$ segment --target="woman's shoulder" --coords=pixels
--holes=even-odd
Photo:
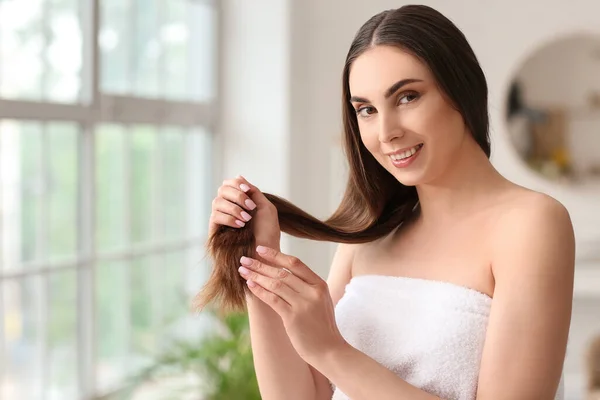
[[[547,194],[515,185],[515,187],[510,189],[503,198],[497,209],[497,221],[494,241],[502,251],[506,251],[518,241],[525,240],[532,241],[558,234],[567,237],[573,235],[573,227],[568,210],[560,201]]]
[[[352,251],[355,257],[359,257],[367,255],[373,252],[378,252],[386,248],[392,242],[400,227],[400,226],[392,229],[391,231],[376,239],[371,240],[367,242],[353,244]]]
[[[565,206],[558,200],[547,194],[523,187],[515,184],[507,190],[498,210],[502,215],[502,220],[509,224],[537,218],[568,217],[569,213]]]

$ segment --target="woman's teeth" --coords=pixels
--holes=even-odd
[[[391,159],[395,161],[399,161],[403,159],[407,158],[415,154],[422,146],[422,144],[420,144],[413,147],[412,148],[401,153],[390,155]]]

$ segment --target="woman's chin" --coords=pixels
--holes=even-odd
[[[407,186],[416,186],[421,184],[424,182],[424,178],[420,172],[415,171],[400,173],[398,171],[394,171],[393,175],[402,185]]]

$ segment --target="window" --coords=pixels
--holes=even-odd
[[[188,298],[199,289],[206,272],[201,266],[210,204],[216,100],[216,52],[218,9],[215,0],[0,0],[0,361],[0,398],[47,400],[92,399],[119,387],[126,375],[141,367],[165,337],[178,330],[188,312]]]

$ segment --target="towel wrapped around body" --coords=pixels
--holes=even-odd
[[[476,400],[478,376],[492,300],[488,295],[469,288],[446,282],[402,277],[375,275],[360,275],[352,278],[336,307],[336,321],[341,333],[348,343],[372,358],[412,385],[446,400]],[[340,390],[335,388],[332,400],[346,400],[350,399]],[[555,399],[563,400],[563,379]]]

